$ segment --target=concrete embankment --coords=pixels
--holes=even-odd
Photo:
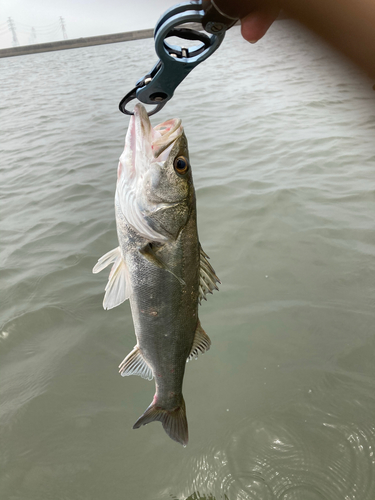
[[[0,49],[0,58],[5,57],[10,57],[20,55],[69,49],[97,45],[107,44],[140,39],[149,38],[153,37],[153,29],[146,29],[141,30],[112,34],[65,40],[47,43],[27,45],[3,49]]]

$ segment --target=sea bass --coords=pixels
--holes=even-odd
[[[153,421],[160,421],[168,435],[174,440],[184,445],[188,443],[188,428],[182,387],[186,361],[209,349],[211,341],[201,326],[198,317],[198,303],[220,283],[199,242],[197,230],[195,193],[189,159],[187,140],[179,119],[169,120],[153,128],[144,106],[137,104],[130,122],[125,141],[125,147],[119,161],[115,202],[116,219],[119,247],[102,256],[92,271],[96,273],[113,263],[103,302],[104,309],[114,308],[129,298],[134,324],[137,344],[120,365],[121,376],[137,375],[150,380],[155,377],[156,392],[152,403],[132,427],[136,429]]]

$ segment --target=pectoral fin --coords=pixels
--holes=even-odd
[[[165,262],[162,261],[157,255],[150,244],[147,244],[147,245],[141,248],[139,248],[140,253],[150,262],[157,266],[158,267],[164,269],[170,273],[184,286],[186,286],[186,285],[185,281],[174,273]]]
[[[198,299],[200,304],[202,299],[206,300],[206,293],[212,293],[213,289],[219,290],[217,283],[221,283],[214,270],[208,260],[209,258],[207,254],[203,250],[200,245],[200,276],[199,291],[199,295]]]
[[[113,264],[105,290],[105,294],[103,304],[104,309],[110,309],[116,307],[129,298],[130,292],[130,281],[128,277],[128,272],[127,267],[122,257],[121,251],[119,247],[116,248],[101,257],[93,269],[93,273],[97,273],[101,271],[113,262]]]
[[[211,340],[201,326],[199,319],[191,351],[189,357],[187,358],[187,362],[192,359],[197,357],[199,353],[203,353],[209,350],[211,344]]]
[[[133,350],[129,353],[119,366],[119,373],[123,376],[138,375],[147,380],[152,380],[153,376],[152,370],[143,357],[140,351],[138,346],[136,345]]]

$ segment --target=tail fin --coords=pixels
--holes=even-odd
[[[136,422],[133,426],[133,430],[154,421],[160,421],[162,424],[164,429],[170,438],[183,445],[186,446],[188,442],[188,427],[186,415],[185,403],[183,397],[181,396],[182,401],[180,406],[172,410],[164,409],[153,403],[148,407],[144,413]]]

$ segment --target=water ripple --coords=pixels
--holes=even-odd
[[[216,445],[211,445],[209,451],[186,466],[191,470],[190,485],[179,498],[194,498],[193,492],[197,492],[205,498],[227,499],[256,500],[272,499],[283,500],[372,500],[375,496],[375,424],[370,424],[375,408],[375,398],[368,399],[368,384],[373,392],[374,380],[362,380],[362,391],[358,392],[355,399],[345,398],[352,386],[356,386],[356,374],[349,375],[348,371],[360,354],[355,349],[339,360],[341,365],[346,364],[346,374],[326,373],[319,384],[305,391],[300,400],[259,419],[245,418],[237,422],[224,434]]]

